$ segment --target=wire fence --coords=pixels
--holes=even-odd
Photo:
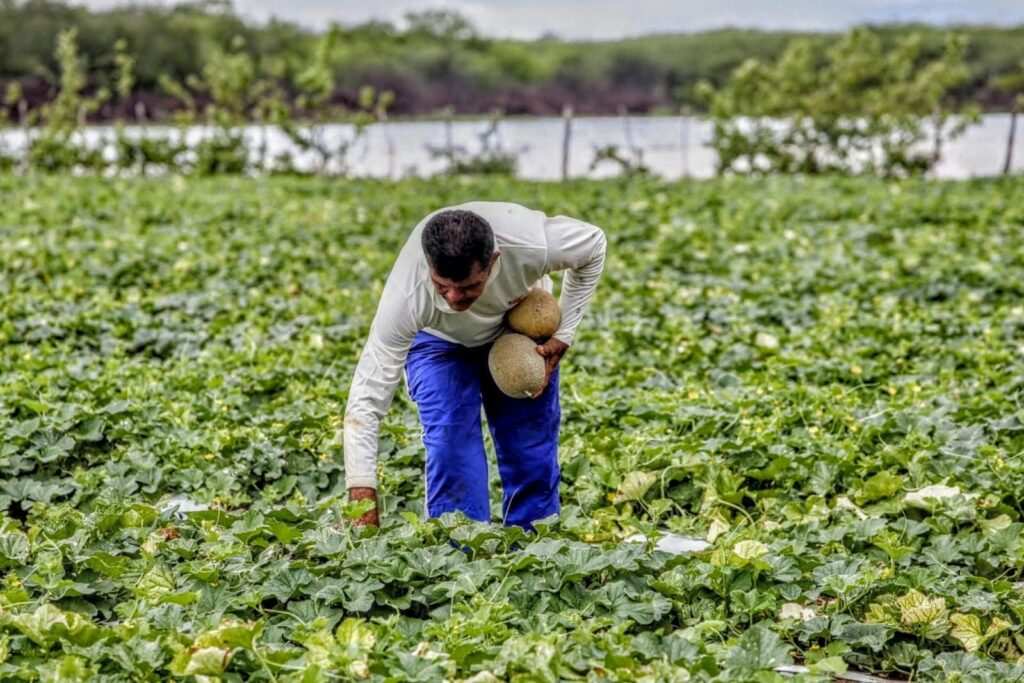
[[[78,149],[71,165],[75,171],[88,172],[159,174],[189,172],[197,167],[203,154],[215,156],[201,167],[215,172],[270,173],[280,172],[319,173],[395,179],[444,173],[506,173],[532,179],[552,180],[648,173],[669,179],[709,177],[715,175],[717,158],[711,144],[713,132],[710,121],[683,114],[675,116],[636,116],[623,112],[611,117],[577,117],[568,107],[560,117],[460,119],[449,116],[436,120],[393,121],[385,117],[366,127],[335,123],[314,126],[318,143],[328,156],[300,147],[277,126],[246,125],[230,129],[232,148],[225,148],[224,130],[205,125],[164,125],[94,126],[77,129],[66,141]],[[1024,136],[1018,136],[1007,153],[1010,116],[991,113],[946,147],[933,176],[947,178],[998,175],[1009,157],[1011,173],[1024,170]],[[17,172],[37,167],[40,160],[29,153],[42,136],[42,129],[22,125],[0,129],[0,157],[8,159],[7,169]],[[233,165],[219,164],[228,153],[242,156]],[[146,154],[159,156],[160,148],[165,159],[145,163]]]

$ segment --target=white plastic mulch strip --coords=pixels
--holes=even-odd
[[[676,555],[686,553],[699,552],[708,548],[711,544],[702,539],[687,537],[667,531],[660,531],[663,535],[655,542],[655,549],[661,551]],[[642,543],[648,540],[644,534],[636,534],[625,539],[626,542],[637,542]]]
[[[187,513],[209,510],[210,505],[195,501],[183,495],[176,495],[164,502],[161,507],[161,511],[165,512],[170,511],[180,517]]]

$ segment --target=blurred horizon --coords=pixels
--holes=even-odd
[[[287,20],[261,24],[252,16],[264,0],[130,3],[99,0],[71,3],[54,0],[0,0],[0,94],[17,90],[18,98],[5,97],[0,118],[21,120],[13,99],[35,111],[54,99],[62,70],[56,51],[59,36],[73,28],[88,93],[117,90],[118,49],[131,57],[131,91],[82,113],[88,121],[163,120],[197,103],[200,110],[210,101],[210,88],[199,87],[189,96],[182,90],[208,77],[207,71],[242,69],[226,81],[244,89],[273,86],[291,106],[311,82],[310,64],[317,64],[330,84],[322,105],[357,110],[363,87],[392,94],[388,114],[398,117],[437,117],[449,112],[461,115],[487,115],[497,110],[509,115],[552,116],[571,106],[579,115],[672,113],[707,110],[700,85],[722,86],[745,63],[772,64],[798,41],[812,45],[820,65],[828,50],[842,42],[841,31],[817,32],[764,28],[711,30],[592,41],[568,39],[527,42],[485,36],[477,15],[450,9],[409,11],[397,22],[374,20],[367,6],[347,24],[333,24],[321,32]],[[960,104],[973,103],[986,111],[1009,111],[1015,92],[999,84],[1019,69],[1024,55],[1024,23],[1016,27],[957,26],[955,30],[965,42],[963,73],[948,90],[948,99]],[[952,31],[924,24],[873,24],[881,50],[890,50],[910,39],[918,66],[945,53]],[[912,18],[914,7],[944,8],[944,16],[955,16],[964,2],[914,3],[884,0],[843,3],[848,13],[859,7],[880,16]],[[559,28],[557,8],[573,5],[595,11],[577,13],[588,22],[605,1],[554,0],[552,18],[537,28]],[[372,7],[379,15],[437,5],[388,0]],[[496,0],[485,4],[512,17],[529,4],[527,0]],[[671,5],[660,0],[642,0],[637,7],[651,5],[671,14],[702,4]],[[344,15],[345,0],[329,3],[302,0]],[[1004,5],[999,0],[977,3],[990,12]],[[724,7],[740,7],[741,0],[722,0]]]
[[[369,3],[352,0],[294,0],[286,4],[269,0],[237,0],[228,3],[239,16],[261,23],[276,19],[319,31],[328,29],[332,23],[351,26],[380,21],[401,29],[406,28],[406,14],[427,11],[448,11],[460,14],[484,37],[532,40],[548,37],[569,40],[611,40],[669,34],[706,32],[724,29],[778,30],[804,32],[839,32],[861,25],[920,24],[943,28],[966,25],[1008,27],[1024,25],[1024,3],[1016,0],[849,0],[827,3],[810,0],[759,2],[752,0],[633,0],[628,3],[614,0],[384,0]],[[185,4],[179,0],[77,0],[73,4],[95,10],[142,4],[163,7]]]

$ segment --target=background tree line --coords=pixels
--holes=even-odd
[[[723,30],[694,34],[656,35],[615,41],[571,42],[552,36],[534,41],[501,40],[482,36],[463,17],[446,11],[411,14],[402,28],[384,22],[333,26],[330,53],[324,56],[322,34],[280,20],[257,24],[240,18],[226,0],[209,0],[172,6],[132,6],[96,11],[51,0],[0,0],[0,93],[14,91],[32,110],[53,99],[59,90],[60,65],[54,48],[61,33],[73,27],[84,67],[84,93],[118,90],[119,59],[133,59],[133,88],[123,97],[103,97],[88,114],[89,120],[133,119],[142,112],[155,119],[191,106],[171,84],[188,82],[224,53],[244,53],[261,83],[275,83],[284,101],[296,104],[307,87],[308,64],[319,59],[328,69],[331,91],[322,94],[326,104],[357,110],[363,86],[394,94],[388,111],[397,116],[433,115],[450,106],[459,114],[479,114],[499,109],[509,114],[556,115],[566,103],[582,114],[611,114],[623,109],[639,113],[677,111],[680,105],[706,112],[709,104],[697,84],[722,87],[736,68],[750,57],[768,63],[779,60],[796,38],[809,46],[809,54],[824,54],[842,41],[842,35],[736,30]],[[963,60],[965,70],[949,94],[960,105],[974,103],[984,110],[1013,108],[1016,97],[1004,79],[1017,72],[1024,50],[1024,28],[963,27],[955,30],[966,39]],[[895,49],[910,32],[916,34],[920,59],[940,59],[947,48],[946,31],[923,25],[873,27],[883,49]],[[18,118],[10,96],[8,119]],[[201,105],[210,93],[197,92]]]

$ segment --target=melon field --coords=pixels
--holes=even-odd
[[[1024,183],[775,178],[674,184],[651,180],[542,183],[505,180],[157,179],[0,177],[0,680],[91,681],[605,681],[784,681],[778,667],[803,665],[801,679],[826,681],[849,670],[923,681],[1024,680]],[[610,250],[601,285],[563,365],[562,517],[539,525],[536,535],[453,516],[424,520],[420,425],[403,386],[382,429],[382,527],[357,530],[349,522],[364,510],[345,498],[341,426],[349,381],[391,263],[417,220],[435,208],[472,199],[512,200],[603,226]],[[661,530],[709,540],[705,551],[673,556],[653,548]]]

